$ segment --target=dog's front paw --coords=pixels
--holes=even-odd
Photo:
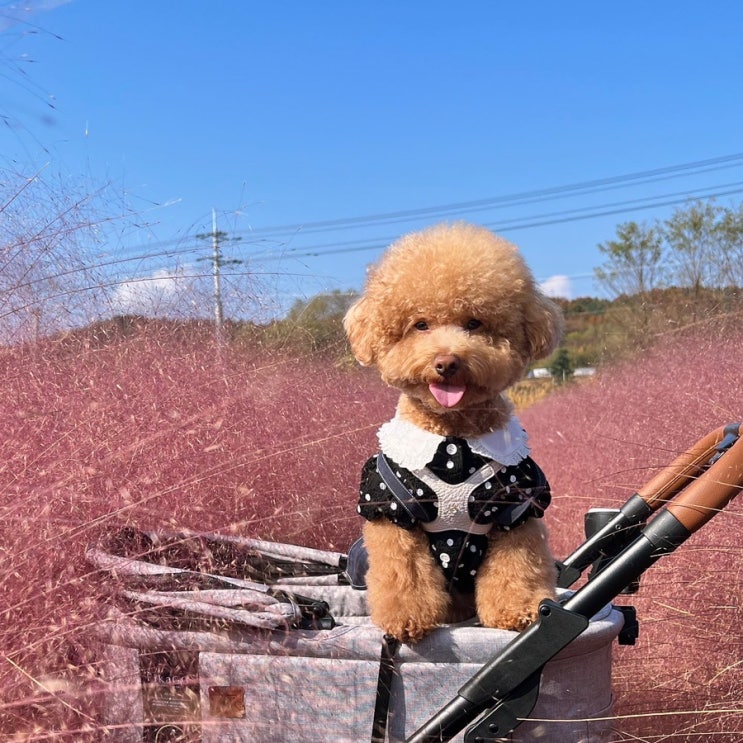
[[[497,607],[491,606],[487,607],[479,606],[478,616],[483,626],[488,627],[521,632],[531,625],[538,617],[541,598],[521,607],[513,605]]]
[[[415,643],[422,639],[434,629],[438,626],[438,622],[408,615],[402,615],[393,617],[386,617],[383,619],[377,619],[376,623],[383,629],[385,633],[390,635],[402,642],[411,643]]]

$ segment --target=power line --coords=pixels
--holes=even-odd
[[[402,220],[419,217],[480,210],[501,205],[510,205],[563,198],[567,195],[585,195],[586,190],[591,193],[606,190],[611,187],[646,184],[675,177],[689,176],[688,170],[697,171],[690,174],[695,175],[732,167],[739,167],[743,161],[743,152],[715,158],[599,179],[463,202],[456,202],[424,208],[374,214],[349,218],[256,228],[249,232],[253,234],[275,234],[293,232],[325,231],[331,228],[344,228],[354,226],[366,226],[373,223]]]
[[[643,203],[646,199],[633,200],[626,202],[616,202],[615,206],[621,206],[618,208],[610,208],[612,204],[606,205],[606,210],[592,213],[586,215],[552,219],[546,221],[519,223],[511,226],[500,223],[491,223],[486,226],[498,226],[503,229],[511,230],[532,228],[568,222],[632,212],[644,209],[662,207],[688,203],[689,199],[700,194],[699,189],[648,198],[653,199],[667,199],[663,201],[654,201],[650,203]],[[743,188],[736,188],[707,194],[703,198],[707,199],[743,193]],[[563,214],[574,214],[598,207],[590,207],[568,211]],[[713,188],[723,188],[734,185],[743,185],[743,181],[730,184],[723,184]],[[632,204],[632,206],[621,207],[622,204]],[[561,213],[555,213],[550,216],[556,216]],[[671,198],[669,197],[681,196],[681,198]]]
[[[703,168],[700,173],[743,165],[743,153],[711,159],[580,183],[480,200],[418,210],[384,213],[342,220],[308,223],[318,234],[320,225],[329,225],[334,230],[341,229],[341,225],[358,226],[363,221],[382,224],[384,219],[406,215],[434,214],[434,210],[528,198],[539,196],[539,201],[549,201],[564,197],[565,193],[596,186],[596,192],[606,190],[605,185],[655,176],[660,180],[669,180],[670,174]],[[485,226],[505,231],[522,230],[679,204],[688,201],[690,197],[712,198],[742,193],[743,188],[732,188],[743,184],[740,180],[705,188],[688,190],[533,215],[495,222],[486,222]],[[388,236],[317,244],[289,250],[255,252],[250,255],[251,263],[381,250],[398,236]],[[188,245],[189,240],[199,240],[197,235],[172,241],[164,241],[148,244],[148,248],[167,248],[161,251],[147,252],[127,257],[118,257],[89,264],[83,269],[72,269],[21,284],[19,288],[77,273],[83,270],[95,270],[119,267],[135,262],[145,263],[160,258],[174,258],[203,251],[203,244]],[[252,234],[295,229],[297,225],[288,225],[284,227],[256,229]],[[250,244],[272,242],[264,237]],[[133,247],[122,251],[137,250]]]
[[[504,221],[492,221],[483,223],[489,227],[509,231],[527,229],[636,211],[650,208],[681,204],[696,196],[700,198],[713,198],[741,193],[743,189],[730,189],[731,186],[743,185],[743,181],[737,181],[699,189],[692,189],[630,200],[618,201],[597,205],[516,218]],[[397,235],[390,235],[376,238],[371,244],[368,238],[316,244],[296,249],[287,249],[276,251],[253,252],[249,258],[253,261],[270,261],[291,258],[305,258],[323,255],[340,254],[369,251],[382,248],[396,239]],[[100,265],[111,265],[123,262],[192,253],[202,249],[199,247],[189,247],[176,250],[170,250],[128,258],[123,258]],[[259,242],[270,242],[264,239]]]
[[[484,226],[501,231],[511,231],[527,229],[626,213],[646,209],[676,205],[688,202],[689,197],[700,193],[699,189],[657,196],[555,212],[518,219],[495,222],[485,222]],[[303,258],[368,251],[382,249],[395,239],[394,237],[376,239],[373,243],[361,240],[359,246],[349,247],[349,242],[335,243],[304,248],[300,251],[295,251],[253,257],[260,262],[290,258]],[[718,187],[737,185],[742,187],[706,194],[705,198],[712,198],[743,193],[743,181],[730,184],[722,184]],[[347,246],[332,249],[336,246]],[[324,247],[331,248],[323,251]]]
[[[253,228],[248,230],[235,231],[234,235],[255,236],[276,236],[301,233],[306,234],[356,228],[378,224],[392,224],[424,217],[441,217],[565,198],[569,196],[583,196],[614,189],[647,184],[678,178],[694,176],[731,168],[741,167],[743,163],[743,152],[649,170],[638,171],[622,175],[509,194],[470,201],[456,202],[423,208],[380,213],[337,219]],[[176,241],[164,241],[143,246],[133,246],[121,252],[127,252],[144,248],[157,248],[181,244],[194,239],[194,236],[185,236]]]
[[[710,189],[684,191],[661,195],[535,215],[506,221],[483,223],[488,227],[500,231],[515,231],[571,222],[687,203],[691,196],[697,195]],[[311,258],[361,252],[381,251],[398,236],[376,237],[371,242],[367,239],[312,245],[297,249],[251,255],[250,262],[259,263],[290,259]],[[110,260],[95,264],[89,264],[84,268],[70,269],[51,276],[46,276],[19,284],[17,288],[23,288],[83,271],[107,268],[134,262],[144,262],[158,258],[171,257],[204,251],[204,246],[191,247]],[[705,198],[712,198],[743,193],[743,187],[705,193]],[[729,184],[721,184],[715,188],[743,185],[743,181]],[[168,269],[148,266],[148,272]],[[122,279],[120,284],[133,279],[128,277]]]

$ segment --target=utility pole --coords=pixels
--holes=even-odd
[[[216,209],[212,208],[212,232],[197,234],[196,237],[200,239],[211,239],[212,247],[212,257],[197,260],[211,260],[212,266],[214,305],[215,335],[218,342],[221,342],[224,319],[221,283],[221,268],[230,265],[237,265],[242,264],[243,260],[233,259],[226,260],[222,258],[221,243],[227,241],[227,234],[218,230]],[[232,237],[229,241],[240,241],[241,237]]]
[[[212,260],[213,270],[214,302],[215,323],[217,336],[221,336],[221,330],[223,326],[223,309],[221,291],[221,282],[220,271],[221,257],[220,252],[219,237],[217,229],[217,222],[216,209],[212,208],[212,238],[213,256]]]

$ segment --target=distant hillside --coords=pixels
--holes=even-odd
[[[641,298],[636,296],[621,296],[614,300],[585,297],[570,300],[556,299],[565,316],[566,328],[562,346],[550,358],[537,362],[536,366],[551,368],[560,351],[567,352],[567,359],[572,368],[602,365],[654,344],[658,337],[707,322],[718,323],[743,312],[743,297],[740,289],[717,290],[668,288],[649,292]],[[237,341],[248,341],[265,347],[289,349],[293,351],[310,351],[339,360],[349,355],[341,323],[343,315],[357,295],[353,292],[335,292],[296,302],[286,317],[266,325],[237,322],[230,326],[231,337]]]
[[[743,316],[743,291],[735,288],[721,290],[668,288],[649,292],[643,298],[622,296],[614,300],[585,297],[573,299],[555,299],[565,315],[565,332],[562,344],[549,358],[536,361],[531,367],[550,369],[565,363],[570,370],[606,365],[656,345],[659,339],[707,324],[718,327],[727,323],[737,326]],[[356,296],[355,292],[333,292],[296,303],[284,318],[263,324],[241,321],[226,321],[222,338],[236,351],[243,349],[251,353],[256,349],[311,355],[343,364],[353,365],[342,326],[342,318]],[[213,339],[214,325],[208,320],[173,321],[130,316],[119,316],[81,329],[62,334],[54,340],[67,344],[83,339],[87,346],[100,346],[128,336],[168,329],[183,339]]]
[[[656,289],[641,298],[636,296],[621,296],[614,300],[583,297],[571,300],[555,299],[565,314],[566,328],[561,348],[567,349],[573,367],[596,366],[631,355],[639,350],[654,346],[659,338],[707,323],[716,325],[739,321],[743,310],[743,292],[740,288],[694,290],[673,287],[665,289]],[[549,358],[539,362],[539,366],[551,367],[558,352]]]

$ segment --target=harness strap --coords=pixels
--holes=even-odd
[[[371,740],[371,743],[384,743],[386,738],[392,683],[395,671],[394,657],[399,647],[399,641],[391,635],[385,634],[382,641],[382,645],[375,706]]]
[[[463,531],[472,534],[488,534],[492,527],[492,523],[478,523],[472,519],[469,512],[468,503],[469,498],[476,489],[495,476],[495,471],[491,463],[486,463],[462,482],[449,482],[440,478],[430,470],[426,468],[413,471],[414,475],[435,493],[438,504],[438,518],[421,525],[426,532],[439,532],[451,530]]]
[[[544,509],[540,507],[535,496],[531,496],[523,502],[511,504],[503,508],[499,514],[496,523],[502,528],[512,528],[519,525],[524,522],[524,516],[528,511],[530,516],[541,515]]]
[[[429,517],[423,507],[411,493],[407,489],[393,471],[384,455],[380,452],[376,458],[376,464],[379,474],[384,482],[391,491],[397,503],[415,520],[425,522]]]

